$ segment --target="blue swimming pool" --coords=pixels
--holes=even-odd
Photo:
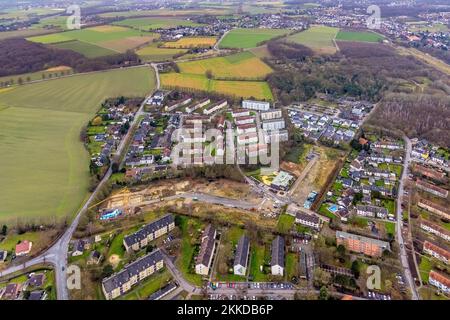
[[[334,204],[333,204],[329,206],[328,209],[330,212],[334,213],[338,211],[338,206]]]

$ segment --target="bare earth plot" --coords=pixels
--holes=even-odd
[[[152,68],[142,67],[81,75],[25,85],[0,92],[0,153],[1,180],[2,188],[0,194],[0,221],[14,222],[18,219],[37,220],[41,221],[53,217],[59,218],[70,217],[74,214],[88,194],[89,172],[89,157],[80,139],[80,133],[83,127],[92,117],[104,99],[120,95],[131,96],[146,96],[156,84]]]

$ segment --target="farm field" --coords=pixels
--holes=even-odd
[[[252,53],[250,52],[244,52],[225,57],[219,57],[194,61],[184,62],[178,63],[181,73],[198,74],[203,75],[210,70],[214,78],[223,79],[227,79],[236,78],[245,79],[260,80],[272,72],[271,68]]]
[[[0,92],[0,124],[2,131],[0,142],[0,165],[3,169],[2,184],[9,187],[2,189],[0,196],[1,207],[0,212],[0,221],[14,222],[18,219],[38,219],[71,217],[88,194],[89,174],[89,156],[80,140],[80,133],[82,129],[95,113],[104,99],[120,95],[131,96],[143,96],[149,93],[154,86],[155,80],[152,68],[141,67],[88,74],[47,81],[16,87]]]
[[[218,39],[215,37],[185,37],[175,41],[173,41],[164,43],[163,47],[170,48],[206,48],[213,47]]]
[[[200,24],[187,20],[183,19],[171,18],[152,18],[141,18],[127,19],[112,23],[115,25],[124,26],[138,29],[147,31],[155,29],[166,29],[175,27],[180,26],[199,26]]]
[[[53,31],[41,28],[37,28],[35,29],[29,29],[12,31],[0,32],[0,40],[11,39],[9,38],[26,37],[31,37],[50,33]],[[57,30],[56,30],[52,32],[59,31]]]
[[[232,96],[247,98],[252,97],[258,99],[273,100],[273,96],[269,86],[265,81],[236,81],[214,80],[207,79],[205,76],[201,75],[178,73],[168,73],[166,74],[161,74],[161,81],[163,86],[167,88],[179,87],[179,88],[199,90],[210,92],[215,92]]]
[[[177,55],[182,55],[188,51],[184,49],[178,49],[166,48],[158,47],[158,43],[151,43],[145,47],[136,51],[140,58],[145,61],[157,61],[155,62],[169,60],[173,59]]]
[[[19,83],[19,79],[22,79],[23,83],[26,83],[30,81],[42,80],[44,77],[47,78],[51,77],[56,78],[62,75],[65,75],[73,73],[73,69],[69,67],[63,66],[52,68],[49,69],[32,73],[10,76],[0,77],[0,82],[8,82],[13,81],[12,85]]]
[[[53,44],[52,46],[60,49],[66,49],[74,51],[84,55],[88,58],[93,58],[117,54],[116,51],[111,50],[85,42],[77,41],[79,40],[73,40],[75,41],[70,41],[58,43]]]
[[[124,27],[118,26],[104,25],[80,30],[76,30],[52,34],[41,36],[33,37],[26,39],[34,42],[46,44],[52,44],[76,40],[82,42],[121,53],[137,47],[153,40],[159,37],[159,35],[151,33],[138,31],[136,30]],[[93,51],[92,47],[88,47],[87,52],[89,53]]]
[[[384,39],[381,35],[371,32],[362,32],[348,31],[344,31],[340,30],[336,36],[336,40],[350,41],[363,42],[378,42],[382,40]]]
[[[289,33],[289,30],[281,29],[233,29],[224,37],[220,43],[220,48],[239,48],[244,49],[257,47],[261,42],[269,40],[275,37]]]
[[[337,50],[335,44],[333,42],[339,30],[338,28],[329,27],[325,26],[312,26],[311,28],[301,32],[295,34],[288,37],[287,40],[304,45],[312,49],[319,54],[334,54]]]

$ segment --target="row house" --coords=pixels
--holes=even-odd
[[[165,109],[168,112],[172,111],[178,108],[186,105],[192,102],[192,98],[189,97],[189,98],[182,99],[171,103],[166,106]]]
[[[212,264],[216,242],[216,237],[217,233],[215,228],[211,225],[208,225],[205,230],[202,236],[201,240],[201,244],[199,254],[196,258],[195,273],[206,276],[209,274],[210,268]]]
[[[146,255],[127,265],[119,272],[107,278],[103,279],[102,284],[102,290],[107,300],[112,300],[122,295],[131,290],[131,288],[164,267],[163,256],[159,249],[158,249]]]
[[[237,130],[236,130],[238,135],[250,133],[255,133],[257,132],[257,128],[256,128],[255,124],[241,124],[243,125],[238,125],[236,126]]]
[[[283,237],[279,236],[278,236],[272,241],[271,252],[271,274],[275,276],[283,276],[284,274],[285,262],[285,242]]]
[[[227,100],[222,100],[208,108],[203,110],[203,112],[205,115],[209,115],[219,110],[228,106],[228,104]]]
[[[439,197],[443,198],[447,198],[449,193],[448,190],[444,189],[434,185],[422,180],[417,180],[416,183],[417,188],[430,193]]]
[[[175,226],[173,214],[168,214],[163,217],[146,225],[136,232],[130,235],[125,236],[123,240],[123,244],[128,252],[132,250],[137,251],[147,246],[149,242],[150,242],[173,230]]]
[[[185,109],[187,113],[191,113],[198,109],[202,108],[206,106],[211,103],[211,100],[208,98],[204,98],[206,99],[201,100],[192,106],[188,107]]]
[[[320,219],[316,216],[308,214],[303,213],[301,212],[297,212],[295,220],[296,223],[299,224],[309,227],[317,229],[320,229]]]
[[[446,276],[441,273],[431,270],[429,274],[429,283],[434,286],[436,287],[443,292],[449,295],[450,291],[450,277]]]
[[[235,275],[245,276],[246,275],[249,257],[250,242],[249,238],[245,235],[243,235],[239,240],[236,250],[234,263],[233,266],[233,271]]]
[[[246,109],[236,109],[238,110],[233,110],[231,113],[232,117],[235,118],[241,117],[250,116],[250,111]]]
[[[384,219],[386,218],[388,214],[388,210],[386,208],[382,207],[374,206],[370,205],[364,206],[366,205],[357,205],[356,208],[356,213],[361,216],[377,218]]]
[[[418,201],[418,206],[423,209],[425,209],[445,219],[450,220],[450,208],[440,205],[426,199],[422,198]]]
[[[375,148],[393,150],[398,150],[403,149],[403,145],[397,142],[383,141],[378,141],[374,143],[371,145]]]
[[[269,144],[270,143],[276,139],[278,139],[279,142],[285,142],[289,140],[289,135],[288,130],[281,130],[277,131],[265,131],[263,132],[264,136],[264,142]]]
[[[234,119],[236,125],[240,125],[251,124],[255,123],[255,117],[253,116],[241,116],[243,117],[238,117]]]
[[[237,138],[237,143],[240,145],[249,144],[253,144],[258,142],[258,134],[254,132],[253,133],[243,134],[239,135]]]
[[[427,220],[423,219],[421,219],[420,224],[421,229],[445,240],[450,242],[450,232],[446,229],[442,227],[439,225]]]
[[[441,261],[445,263],[446,264],[450,264],[450,252],[446,249],[432,243],[427,240],[424,243],[423,248],[424,252]]]

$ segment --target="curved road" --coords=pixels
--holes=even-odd
[[[83,206],[77,213],[71,224],[55,244],[46,251],[40,255],[20,265],[10,267],[0,273],[0,277],[15,273],[37,264],[46,263],[52,264],[55,268],[57,295],[57,300],[69,300],[69,295],[67,285],[66,268],[67,270],[67,256],[69,247],[69,243],[82,215],[89,207],[95,198],[98,192],[108,180],[112,174],[111,165],[108,170],[93,192]],[[154,90],[152,90],[151,94],[145,98],[134,118],[127,133],[120,143],[116,151],[116,155],[121,154],[124,150],[127,142],[134,131],[134,127],[138,124],[138,117],[142,114],[147,99],[153,94]],[[156,64],[151,64],[151,67],[155,70],[156,80],[156,90],[160,89],[160,82],[158,70]]]

